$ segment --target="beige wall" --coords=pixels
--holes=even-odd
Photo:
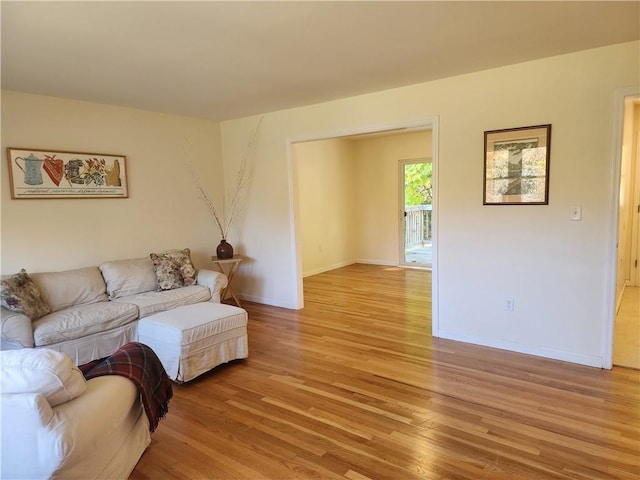
[[[410,133],[348,139],[333,139],[296,143],[292,145],[292,165],[296,182],[294,200],[297,206],[301,242],[303,277],[315,274],[357,262],[390,265],[399,265],[399,161],[424,158],[431,155],[431,130]]]
[[[32,272],[65,269],[97,264],[106,260],[136,257],[172,248],[191,247],[195,263],[201,266],[210,266],[209,260],[220,238],[197,194],[192,177],[186,171],[184,162],[190,162],[213,197],[221,201],[222,187],[219,124],[209,121],[75,101],[3,91],[1,110],[2,134],[1,194],[2,232],[1,243],[2,273],[11,274],[22,268]],[[130,197],[126,199],[101,199],[11,200],[5,151],[7,147],[18,147],[118,154],[127,156]]]
[[[303,276],[312,275],[355,262],[357,232],[356,228],[355,189],[357,177],[353,152],[353,143],[347,140],[334,139],[311,142],[292,144],[292,154],[293,164],[296,171],[298,212],[302,246]]]
[[[640,84],[639,42],[632,42],[498,68],[470,74],[266,115],[256,153],[256,177],[253,183],[243,239],[255,262],[242,270],[238,289],[246,298],[287,307],[300,307],[300,271],[296,257],[300,239],[295,236],[289,145],[291,141],[322,137],[438,118],[438,222],[434,304],[436,335],[598,366],[605,364],[606,325],[610,320],[606,299],[611,231],[611,210],[613,162],[613,102],[616,89]],[[482,206],[483,131],[547,123],[553,124],[550,167],[550,198],[548,206]],[[244,149],[243,134],[256,123],[255,117],[221,122],[224,158],[237,156]],[[583,221],[570,221],[570,206],[583,206]],[[504,311],[506,297],[514,298],[515,311]]]
[[[230,239],[239,252],[252,257],[240,270],[236,289],[244,298],[291,308],[301,307],[300,238],[296,236],[290,143],[437,119],[438,219],[434,306],[435,335],[598,366],[604,364],[608,312],[607,293],[608,253],[616,239],[611,234],[613,100],[616,89],[640,84],[640,42],[631,42],[315,105],[266,114],[255,149],[255,167],[244,220],[232,228]],[[2,147],[31,147],[124,154],[129,160],[130,199],[62,200],[9,200],[6,158],[2,155],[2,273],[11,273],[22,267],[34,271],[61,269],[142,255],[169,248],[190,246],[203,266],[220,238],[195,194],[191,179],[182,168],[183,158],[191,159],[218,201],[222,197],[222,171],[229,186],[258,118],[242,118],[221,123],[9,92],[2,92]],[[487,130],[552,123],[549,206],[482,207],[483,132]],[[583,221],[569,221],[570,205],[583,206]],[[503,311],[506,296],[515,300],[515,312]]]
[[[357,221],[358,232],[357,255],[358,262],[388,265],[398,265],[400,261],[399,216],[399,184],[399,161],[431,157],[432,148],[431,131],[422,131],[405,134],[367,138],[355,141],[355,154],[359,181],[357,185],[357,203],[359,214]]]

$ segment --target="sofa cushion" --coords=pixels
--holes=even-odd
[[[138,308],[132,304],[106,301],[90,304],[78,305],[49,314],[33,322],[35,346],[45,346],[69,340],[80,338],[94,333],[106,331],[126,324],[138,318]]]
[[[139,310],[139,319],[153,314],[180,306],[185,305],[208,301],[211,297],[211,293],[208,287],[197,285],[164,291],[155,291],[147,292],[127,297],[115,299],[114,302],[125,302],[136,305]]]
[[[71,358],[66,354],[46,349],[20,349],[0,352],[0,390],[3,394],[32,393],[43,393],[50,405],[54,406],[68,401],[84,393],[86,389],[86,382],[82,373],[74,364]]]
[[[24,314],[34,320],[43,316],[51,312],[51,307],[44,298],[36,285],[23,268],[20,272],[2,280],[0,291],[0,301],[1,305],[11,311]]]
[[[98,267],[93,266],[72,270],[58,272],[38,273],[31,274],[31,277],[54,312],[72,306],[106,301],[107,299],[105,283]]]
[[[149,257],[144,257],[135,259],[112,261],[101,264],[99,268],[106,283],[107,292],[110,299],[123,297],[154,290],[157,288],[156,276],[152,261]]]
[[[151,253],[150,257],[152,261],[156,276],[158,286],[158,290],[169,290],[192,285],[196,283],[196,271],[191,260],[189,248],[181,250],[171,250],[161,254]]]

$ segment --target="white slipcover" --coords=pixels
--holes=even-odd
[[[137,387],[126,378],[113,375],[98,377],[85,382],[76,377],[77,369],[66,355],[44,350],[25,349],[20,351],[2,352],[0,366],[1,372],[17,380],[19,371],[27,367],[32,383],[20,381],[10,386],[11,378],[3,379],[0,409],[0,479],[41,479],[50,478],[87,480],[96,479],[126,479],[150,442],[149,423],[142,407]],[[59,399],[67,391],[69,400],[53,406],[48,399],[54,386]],[[82,393],[77,392],[78,381],[86,387]],[[41,373],[34,372],[39,366]]]
[[[160,359],[169,377],[176,382],[186,382],[211,369],[218,365],[234,360],[248,357],[247,312],[241,308],[225,304],[205,302],[182,306],[141,319],[138,326],[139,341],[151,347]]]

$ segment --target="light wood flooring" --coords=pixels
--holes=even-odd
[[[444,479],[636,479],[640,478],[640,371],[617,367],[608,371],[430,337],[430,271],[426,271],[356,264],[308,278],[304,281],[305,309],[294,311],[244,302],[249,314],[250,358],[221,366],[191,382],[175,387],[168,414],[152,437],[152,442],[131,476],[131,480],[168,479],[397,479],[401,480]]]
[[[621,303],[615,321],[614,336],[613,359],[614,365],[640,369],[640,287],[626,287],[624,291]]]

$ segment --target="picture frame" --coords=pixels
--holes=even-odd
[[[551,124],[486,131],[484,133],[484,172],[483,205],[548,205],[549,197],[549,177],[551,130]]]
[[[81,198],[128,198],[129,192],[126,156],[122,155],[24,148],[7,147],[7,154],[11,195],[11,199],[58,199]]]

